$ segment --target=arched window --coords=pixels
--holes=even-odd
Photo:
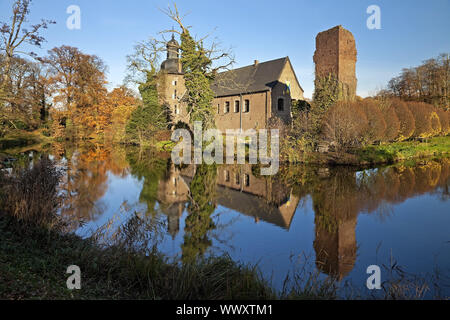
[[[284,111],[284,98],[279,98],[278,101],[278,111]]]

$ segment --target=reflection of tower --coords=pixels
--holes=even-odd
[[[184,207],[185,206],[181,203],[177,203],[179,204],[172,205],[169,209],[169,210],[165,212],[168,217],[168,231],[169,233],[172,237],[174,239],[180,230],[180,219],[183,213]]]
[[[341,280],[353,269],[356,259],[357,250],[356,233],[357,217],[359,212],[357,196],[355,192],[356,188],[356,176],[354,172],[339,169],[339,171],[334,172],[330,172],[330,177],[322,180],[321,186],[317,188],[313,194],[314,207],[315,213],[316,237],[314,243],[314,247],[316,254],[316,264],[318,269],[327,274]]]
[[[314,242],[314,247],[316,254],[316,264],[318,269],[327,274],[341,280],[353,269],[356,259],[357,248],[356,233],[357,218],[356,216],[346,221],[339,222],[334,230],[330,230],[325,228],[316,229],[316,238]]]
[[[158,199],[162,212],[168,216],[168,232],[172,235],[173,239],[179,231],[180,222],[179,221],[183,213],[188,198],[189,188],[180,175],[180,171],[172,163],[167,178],[159,182],[158,193]]]

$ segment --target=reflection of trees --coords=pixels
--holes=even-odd
[[[215,209],[216,188],[217,170],[216,166],[209,166],[202,163],[197,169],[190,186],[191,197],[191,201],[188,208],[189,215],[186,219],[185,224],[186,224],[184,242],[182,246],[182,257],[184,262],[191,262],[205,253],[212,243],[208,236],[209,231],[215,229],[215,225],[212,220],[211,215]]]
[[[341,279],[352,270],[356,257],[357,246],[355,232],[358,214],[364,212],[370,214],[377,214],[381,219],[392,214],[391,205],[405,201],[409,198],[429,193],[436,193],[444,199],[448,198],[449,192],[449,181],[450,159],[444,159],[437,161],[424,161],[413,166],[401,165],[390,167],[365,170],[357,173],[352,169],[340,168],[327,170],[306,168],[300,170],[280,171],[289,178],[298,177],[300,182],[293,188],[298,195],[311,194],[315,213],[316,235],[314,246],[316,253],[316,263],[319,269],[326,273]]]
[[[70,216],[77,221],[87,222],[95,219],[104,212],[104,204],[98,201],[105,195],[107,189],[108,171],[121,176],[126,170],[126,162],[118,160],[121,157],[114,154],[121,149],[92,144],[83,144],[77,148],[75,152],[68,148],[62,153],[61,145],[56,145],[57,158],[64,156],[66,159],[66,171],[62,183],[62,188],[65,198],[61,214]]]
[[[156,213],[155,208],[158,197],[158,191],[160,180],[165,179],[169,169],[170,169],[170,165],[169,158],[164,154],[159,154],[151,149],[147,149],[143,150],[138,148],[132,148],[128,150],[127,159],[131,169],[131,174],[138,178],[139,180],[143,180],[143,187],[140,196],[140,201],[146,204],[148,212],[153,215]]]

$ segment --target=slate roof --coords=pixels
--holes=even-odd
[[[238,94],[247,93],[262,92],[270,90],[278,81],[285,66],[289,62],[289,57],[285,57],[278,59],[260,63],[220,73],[216,77],[214,82],[211,88],[214,92],[216,97],[238,95]]]

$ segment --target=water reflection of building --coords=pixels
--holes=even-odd
[[[257,177],[253,174],[251,165],[244,165],[242,166],[221,166],[218,168],[217,183],[217,204],[245,215],[254,218],[255,222],[264,221],[285,229],[289,229],[299,202],[299,198],[292,194],[291,189],[280,183],[276,183],[262,177]],[[158,197],[163,213],[168,216],[168,225],[170,234],[173,236],[177,234],[179,230],[179,221],[189,199],[189,186],[195,173],[196,167],[192,165],[180,170],[176,168],[172,164],[167,178],[159,183]]]
[[[315,239],[313,245],[315,251],[317,269],[326,274],[342,280],[352,271],[356,262],[358,246],[356,236],[357,219],[360,214],[376,214],[383,217],[389,209],[389,204],[398,204],[411,197],[437,191],[441,197],[448,198],[450,161],[444,159],[439,162],[432,161],[413,167],[400,166],[357,172],[353,169],[344,167],[323,169],[305,168],[300,170],[309,170],[304,182],[297,184],[294,193],[288,184],[274,178],[259,177],[253,173],[251,165],[231,166],[219,166],[217,173],[217,198],[213,201],[221,206],[253,218],[256,222],[264,221],[285,229],[289,230],[300,199],[307,196],[311,196],[315,219]],[[169,178],[159,184],[159,201],[164,204],[164,211],[169,217],[169,231],[174,235],[179,229],[179,219],[189,199],[189,186],[196,172],[196,166],[189,166],[180,171],[171,168]]]
[[[158,191],[158,199],[161,209],[168,217],[168,231],[174,238],[180,229],[180,219],[183,213],[187,201],[189,197],[189,187],[181,176],[179,169],[172,164],[168,172],[167,177],[159,182]]]
[[[243,214],[254,218],[256,222],[260,221],[264,221],[286,229],[290,228],[294,215],[300,199],[292,194],[292,189],[281,183],[272,181],[263,177],[257,177],[253,174],[251,165],[241,165],[239,166],[223,166],[218,169],[218,204],[222,206],[239,212]]]

